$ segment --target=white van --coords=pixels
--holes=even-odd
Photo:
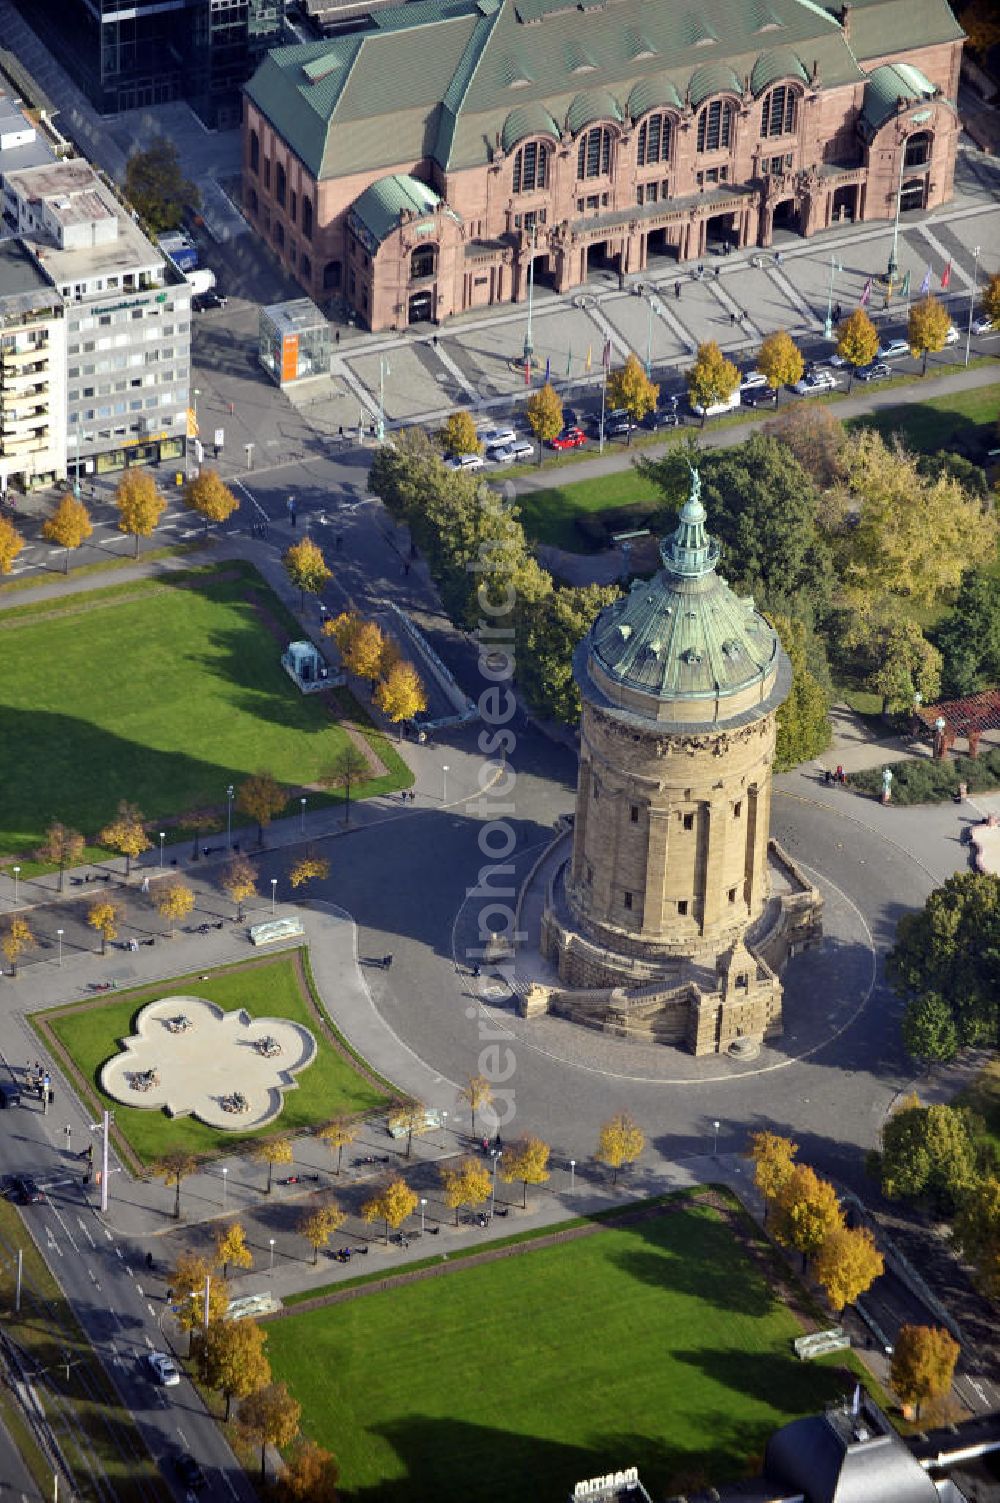
[[[738,385],[731,396],[724,400],[709,404],[707,408],[698,403],[691,402],[691,410],[697,417],[713,417],[741,408],[741,392]]]

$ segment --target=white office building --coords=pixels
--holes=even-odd
[[[0,240],[0,496],[13,484],[23,490],[61,478],[66,474],[66,325],[63,299],[19,240]]]

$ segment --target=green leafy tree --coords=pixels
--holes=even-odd
[[[770,619],[778,634],[791,663],[793,675],[791,691],[778,711],[774,770],[781,772],[816,757],[829,746],[832,734],[829,721],[830,695],[810,669],[806,644],[808,632],[806,623],[775,613]]]
[[[724,356],[718,344],[713,340],[699,345],[694,365],[685,373],[691,403],[706,409],[710,406],[728,400],[739,386],[740,376],[738,367]]]
[[[318,595],[332,576],[332,572],[326,564],[321,550],[310,538],[304,538],[285,550],[282,561],[289,580],[300,592],[300,611],[304,606],[305,593]]]
[[[283,1448],[292,1444],[299,1432],[302,1406],[289,1392],[285,1384],[269,1383],[244,1398],[239,1409],[237,1421],[240,1432],[246,1439],[260,1445],[261,1456],[261,1481],[266,1481],[266,1455],[268,1446]]]
[[[911,1057],[926,1064],[949,1061],[957,1055],[959,1044],[958,1033],[952,1011],[947,1002],[937,992],[926,992],[909,999],[904,1012],[901,1027],[904,1046]]]
[[[185,489],[185,503],[204,519],[206,537],[210,525],[224,523],[238,508],[240,502],[214,469],[206,468],[188,483]]]
[[[288,802],[288,792],[269,771],[264,770],[251,776],[238,786],[236,800],[237,808],[256,822],[258,829],[258,844],[263,848],[265,841],[264,832],[274,818],[282,813]]]
[[[617,1182],[617,1174],[624,1167],[632,1165],[641,1154],[645,1145],[645,1135],[628,1111],[623,1111],[616,1114],[600,1127],[596,1159],[611,1168],[613,1183]]]
[[[546,383],[531,395],[526,402],[525,415],[529,426],[539,445],[538,460],[540,465],[542,456],[542,445],[557,437],[564,425],[563,404],[553,385]]]
[[[639,422],[649,413],[655,410],[660,389],[648,376],[642,364],[634,353],[629,353],[623,367],[612,372],[608,378],[606,395],[608,404],[615,409],[623,409],[633,421]],[[629,443],[632,437],[629,431]]]
[[[762,344],[755,360],[756,367],[767,377],[768,387],[777,394],[783,386],[791,386],[801,379],[805,368],[803,356],[789,334],[783,330],[766,337]]]
[[[946,337],[951,326],[951,318],[944,306],[933,297],[929,296],[911,305],[908,321],[908,337],[912,353],[916,356],[922,356],[922,374],[926,373],[928,353],[936,353],[945,347]]]
[[[873,1235],[866,1227],[851,1228],[835,1226],[821,1244],[816,1254],[814,1268],[816,1278],[826,1293],[832,1307],[838,1313],[865,1293],[884,1271],[884,1260],[875,1243]]]
[[[84,503],[71,495],[64,495],[60,501],[54,514],[43,523],[42,534],[48,540],[64,548],[64,572],[68,573],[70,552],[79,548],[93,534],[93,525],[88,511]]]
[[[46,830],[42,845],[35,852],[36,858],[44,862],[56,865],[59,873],[59,892],[64,891],[65,870],[67,866],[72,866],[81,860],[85,847],[84,837],[80,832],[70,828],[57,821],[53,821]]]
[[[265,1353],[266,1335],[262,1328],[250,1319],[211,1322],[197,1350],[198,1373],[208,1389],[222,1393],[226,1399],[225,1422],[230,1420],[233,1397],[244,1400],[271,1382],[271,1368]]]
[[[484,445],[479,440],[474,419],[468,411],[460,410],[450,414],[439,432],[439,439],[446,453],[457,456],[469,454],[481,454]]]
[[[951,1213],[961,1196],[976,1181],[978,1157],[970,1112],[965,1108],[939,1104],[924,1107],[910,1097],[885,1122],[882,1133],[881,1170],[882,1189],[889,1199],[914,1199],[926,1197],[938,1211]]]
[[[936,647],[926,639],[918,623],[901,616],[890,600],[861,597],[842,631],[842,645],[857,652],[856,665],[865,688],[882,698],[882,715],[912,708],[918,692],[926,702],[934,702],[940,690],[941,656]]]
[[[618,597],[619,591],[616,586],[587,585],[555,588],[519,609],[516,619],[516,656],[519,686],[534,709],[545,718],[573,726],[579,721],[581,710],[580,694],[571,668],[574,649],[589,630],[600,611]]]
[[[896,942],[887,959],[887,972],[900,994],[907,999],[934,991],[947,1003],[954,1017],[960,1044],[996,1048],[1000,1038],[1000,876],[991,873],[967,872],[954,874],[930,894],[921,912],[904,915],[897,927]]]
[[[148,471],[141,468],[128,469],[117,485],[114,499],[119,511],[118,531],[134,537],[135,547],[134,557],[139,557],[140,538],[150,538],[168,504]]]
[[[879,337],[873,322],[863,308],[857,308],[837,328],[837,353],[848,362],[850,369],[849,389],[853,379],[855,369],[870,363],[876,358],[879,346]]]
[[[158,136],[147,150],[134,152],[127,161],[125,176],[125,195],[151,230],[157,235],[181,226],[186,209],[197,210],[200,206],[200,193],[194,182],[184,176],[177,148],[167,136]]]
[[[334,756],[321,781],[327,786],[340,787],[344,789],[345,801],[345,824],[349,824],[351,791],[357,782],[368,777],[370,773],[368,758],[352,740],[345,740]]]
[[[810,1257],[816,1254],[828,1236],[843,1225],[843,1215],[835,1189],[829,1182],[821,1179],[809,1165],[795,1164],[775,1198],[771,1233],[780,1245],[793,1248],[801,1254],[804,1269]]]
[[[1000,579],[990,569],[971,569],[964,574],[953,608],[933,634],[933,640],[942,657],[942,690],[947,697],[961,697],[978,692],[1000,681]]]
[[[958,1344],[944,1328],[904,1324],[899,1330],[893,1350],[890,1372],[891,1386],[903,1404],[914,1404],[916,1417],[920,1415],[921,1404],[927,1400],[943,1397],[949,1391],[960,1350]]]
[[[961,1253],[973,1265],[978,1283],[988,1297],[995,1301],[1000,1299],[1000,1178],[994,1172],[979,1180],[963,1195],[954,1226],[954,1240]]]

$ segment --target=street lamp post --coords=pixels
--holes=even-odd
[[[498,1149],[494,1149],[492,1153],[493,1165],[492,1191],[491,1198],[491,1216],[495,1209],[496,1185],[498,1162],[503,1157],[502,1150]]]
[[[905,147],[901,147],[900,155],[899,178],[898,180],[892,244],[887,271],[888,278],[890,285],[898,273],[898,242],[904,162],[905,158]]]
[[[160,850],[159,857],[159,866],[162,871],[164,864],[164,850],[165,832],[161,831],[159,833]]]
[[[19,865],[13,865],[12,870],[14,881],[14,906],[18,906],[18,895],[19,877],[21,869]]]
[[[305,815],[307,799],[304,795],[300,799],[300,832],[303,836],[305,832]]]
[[[269,1265],[269,1271],[273,1273],[275,1238],[271,1237],[269,1241],[270,1258]]]
[[[575,1189],[575,1172],[576,1162],[575,1158],[570,1160],[571,1183],[570,1188],[572,1194]]]
[[[386,358],[380,355],[379,360],[379,405],[376,431],[378,442],[383,443],[385,436],[385,413],[384,392],[385,376],[391,374],[391,369]]]
[[[717,1157],[718,1143],[718,1137],[721,1123],[717,1120],[713,1120],[712,1126],[714,1134],[713,1155]]]
[[[232,846],[232,840],[231,836],[233,799],[235,790],[231,783],[226,789],[227,801],[227,850],[231,850]]]
[[[421,1235],[423,1235],[425,1230],[425,1208],[427,1204],[427,1198],[420,1198]]]
[[[450,767],[446,764],[442,764],[442,803],[446,805],[447,799],[447,775]]]
[[[974,248],[974,272],[973,281],[970,287],[965,357],[965,365],[968,366],[970,359],[970,350],[975,298],[977,290],[978,274],[978,261],[981,247],[977,244]]]
[[[652,339],[653,317],[653,293],[648,293],[646,298],[647,304],[647,346],[645,367],[647,378],[651,378],[652,368]]]
[[[524,361],[527,367],[533,353],[532,324],[534,273],[534,257],[537,240],[537,227],[533,222],[532,227],[532,253],[529,261],[528,276],[528,295],[527,324],[523,348]]]
[[[221,1166],[223,1192],[222,1203],[224,1212],[226,1210],[227,1204],[228,1166]]]
[[[62,928],[58,928],[56,932],[58,940],[58,964],[61,969],[62,963],[62,944],[64,931]]]
[[[271,878],[272,898],[272,918],[275,913],[277,878]]]
[[[71,1153],[72,1133],[72,1127],[70,1124],[66,1124],[64,1128],[64,1132],[66,1140],[66,1149],[67,1153]]]
[[[244,445],[246,456],[247,466],[247,470],[250,471],[253,469],[253,452],[255,447],[253,442],[249,442]]]
[[[828,339],[832,337],[833,331],[833,309],[834,281],[835,273],[841,269],[834,255],[830,255],[830,272],[828,294],[828,303],[824,326],[824,336]]]

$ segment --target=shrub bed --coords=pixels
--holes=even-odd
[[[941,760],[915,758],[893,764],[892,802],[901,805],[944,801],[958,797],[959,783],[965,783],[970,792],[983,792],[1000,787],[1000,747],[996,747],[975,759],[966,756]],[[872,768],[851,774],[848,781],[851,787],[864,794],[880,797],[882,789],[882,768]]]

